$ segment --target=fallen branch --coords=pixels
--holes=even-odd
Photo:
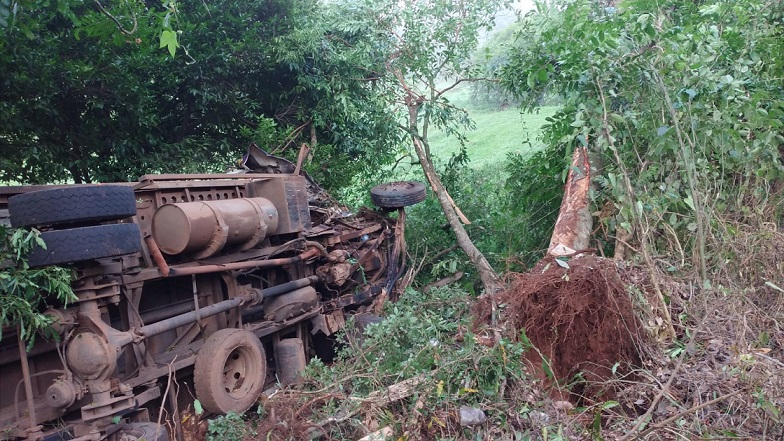
[[[347,420],[357,413],[364,407],[368,406],[381,407],[385,406],[413,395],[416,391],[418,386],[425,382],[425,377],[420,375],[389,386],[383,390],[373,392],[365,398],[351,397],[347,398],[350,406],[345,406],[339,410],[332,416],[316,424],[317,428],[312,428],[316,431],[322,431],[322,427],[332,424],[340,423]]]
[[[422,288],[422,292],[425,293],[435,288],[441,287],[449,284],[461,279],[465,273],[462,271],[458,271],[446,277],[426,285]]]
[[[696,406],[694,406],[675,415],[650,426],[645,430],[634,436],[631,440],[636,440],[642,438],[654,430],[659,429],[677,420],[690,413],[695,412],[701,409],[724,400],[745,391],[745,389],[740,389],[708,401]]]

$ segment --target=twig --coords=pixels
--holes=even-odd
[[[163,416],[165,409],[165,403],[169,392],[171,387],[174,369],[173,371],[173,364],[177,358],[176,354],[174,358],[168,365],[168,371],[167,386],[165,390],[164,394],[162,398],[161,405],[157,422],[160,427]]]
[[[425,260],[424,258],[423,261],[423,266],[426,262],[428,264],[432,262],[435,262],[442,257],[458,248],[457,244],[451,246],[440,251],[429,258]]]
[[[639,429],[652,414],[654,410],[665,394],[668,390],[681,367],[685,359],[685,357],[688,351],[683,351],[680,356],[674,370],[670,373],[670,377],[667,382],[660,390],[659,392],[652,402],[645,414],[639,417],[632,429],[625,435],[618,440],[620,441],[629,441],[636,438],[635,434]],[[692,335],[692,340],[693,338],[696,333]]]
[[[294,419],[299,418],[304,411],[314,404],[320,402],[325,401],[332,398],[336,398],[340,399],[341,398],[345,399],[345,395],[341,394],[334,393],[330,393],[325,395],[316,397],[311,399],[300,407],[294,414]]]
[[[661,400],[668,391],[674,379],[677,375],[685,360],[688,350],[684,350],[680,355],[677,364],[671,373],[667,383],[662,386],[659,392],[652,402],[645,414],[639,417],[632,429],[625,435],[618,440],[620,441],[628,441],[639,438],[635,434],[640,428],[651,416],[654,410],[658,405]],[[714,314],[714,309],[703,316],[702,320],[694,329],[686,345],[686,348],[693,347],[696,336],[700,331],[702,327],[706,322],[706,318]]]
[[[673,422],[690,413],[695,412],[703,408],[719,402],[745,391],[747,389],[740,389],[701,404],[690,408],[664,420],[650,426],[645,430],[634,436],[630,441],[640,439],[649,433],[657,429],[665,427],[668,424]]]
[[[608,113],[605,96],[603,90],[603,86],[598,76],[595,81],[602,107],[602,132],[612,152],[619,167],[622,172],[624,185],[626,188],[627,195],[634,204],[634,190],[630,180],[628,172],[618,152],[612,137],[609,132],[608,119]],[[655,266],[651,258],[648,247],[647,238],[642,244],[643,256],[647,264],[653,286],[661,305],[662,311],[664,315],[668,332],[672,338],[676,337],[671,315],[666,301],[655,272]],[[642,225],[642,219],[634,214],[636,212],[632,209],[632,215],[639,224]]]
[[[114,22],[121,33],[125,35],[129,35],[133,34],[137,30],[138,24],[137,18],[135,13],[131,9],[131,13],[133,18],[133,26],[130,31],[125,29],[118,19],[107,10],[104,7],[99,0],[94,0],[94,1],[101,13],[102,13]]]
[[[641,254],[639,250],[632,246],[628,243],[619,237],[617,236],[609,236],[619,242],[620,242],[625,246],[633,251],[638,254]]]

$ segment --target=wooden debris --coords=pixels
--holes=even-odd
[[[394,432],[391,427],[387,426],[377,431],[371,433],[361,438],[356,441],[381,441],[386,440],[393,437]]]
[[[459,280],[463,277],[464,273],[464,272],[460,271],[439,280],[426,285],[422,288],[422,292],[426,293],[432,289],[444,286]]]

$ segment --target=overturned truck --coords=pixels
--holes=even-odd
[[[0,212],[13,227],[38,227],[47,247],[34,250],[27,258],[32,266],[67,265],[77,274],[72,286],[78,300],[68,305],[46,304],[59,339],[38,339],[29,352],[12,329],[4,329],[0,343],[0,439],[161,440],[176,436],[157,423],[162,407],[178,431],[178,410],[196,398],[206,411],[217,414],[247,411],[266,387],[294,382],[309,356],[331,354],[331,335],[343,327],[350,315],[366,313],[393,291],[403,269],[405,207],[425,198],[425,188],[419,183],[394,183],[373,188],[371,198],[382,210],[364,209],[353,215],[340,208],[314,183],[289,162],[252,149],[241,173],[192,175],[146,175],[134,183],[0,188]]]

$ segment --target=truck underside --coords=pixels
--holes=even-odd
[[[349,213],[336,204],[306,177],[268,164],[255,164],[254,170],[224,175],[145,175],[136,183],[0,188],[0,213],[7,213],[13,226],[38,227],[48,247],[36,250],[28,257],[32,266],[67,265],[77,274],[72,286],[78,300],[73,303],[40,305],[54,320],[57,339],[38,338],[28,352],[14,329],[4,329],[0,346],[0,439],[167,439],[166,431],[150,421],[150,410],[164,406],[170,416],[196,397],[209,413],[243,412],[252,406],[266,387],[295,382],[307,359],[315,355],[330,356],[332,334],[343,328],[349,316],[375,311],[391,292],[402,271],[404,206],[422,199],[424,189],[403,189],[403,200],[394,191],[384,210]],[[180,399],[170,390],[176,381]],[[387,215],[398,207],[396,219]]]

